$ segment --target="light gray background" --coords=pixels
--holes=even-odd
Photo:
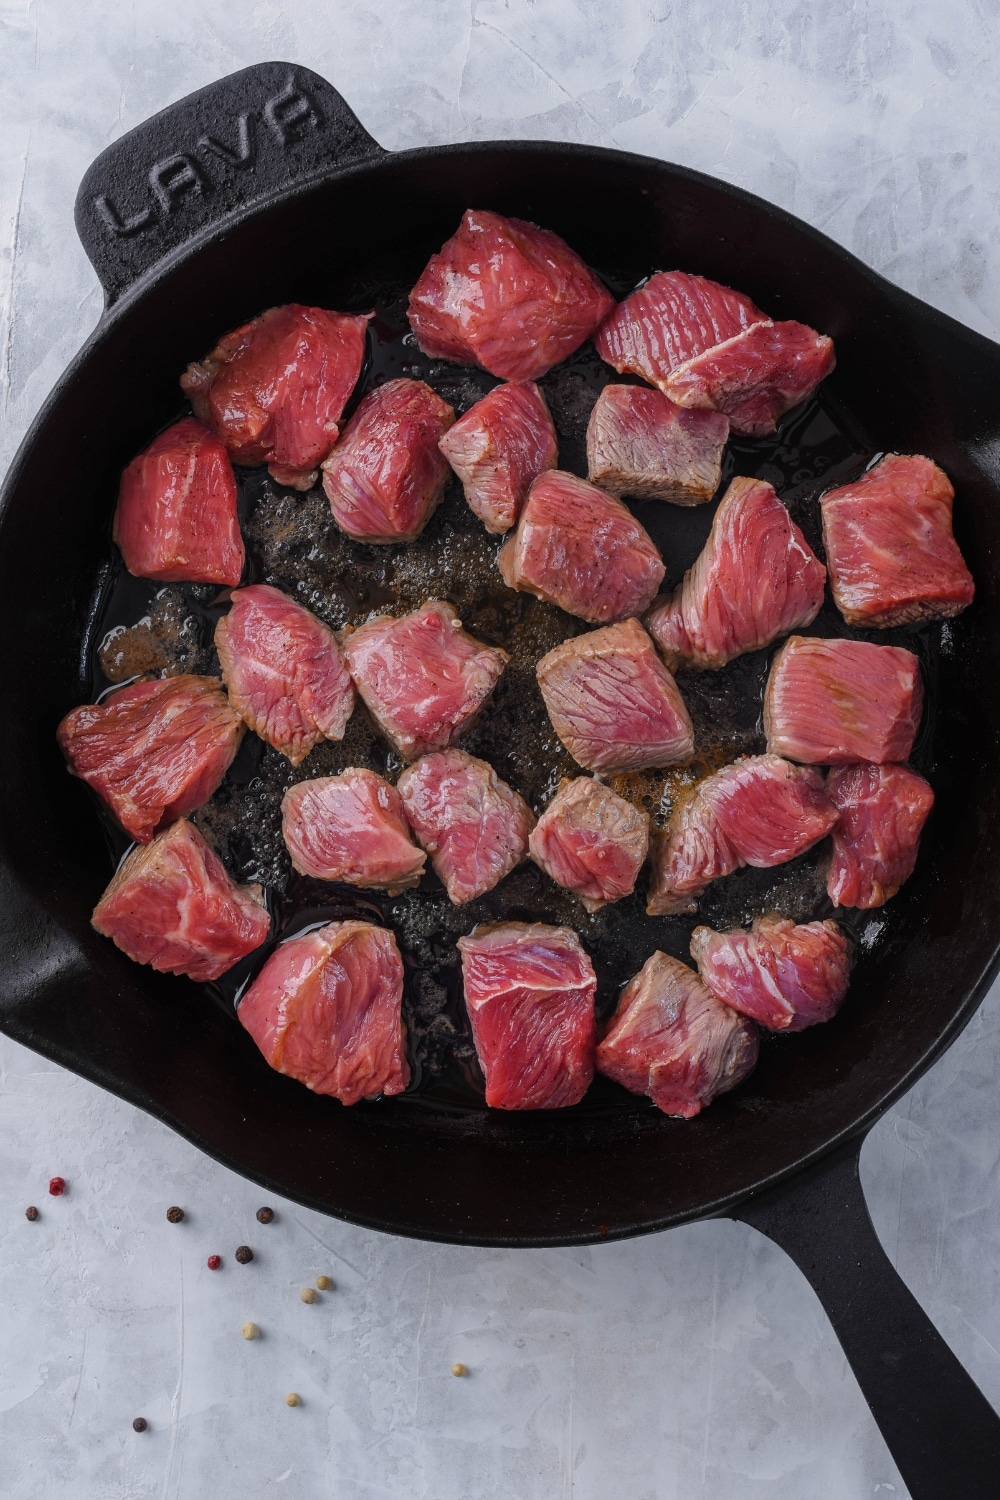
[[[276,1223],[261,1229],[252,1216],[263,1196],[133,1109],[0,1038],[0,1489],[14,1500],[232,1500],[275,1494],[302,1500],[564,1500],[853,1500],[906,1493],[813,1293],[780,1251],[745,1227],[717,1222],[596,1250],[509,1253],[419,1245],[356,1230],[279,1202]],[[96,281],[73,235],[71,206],[82,171],[105,145],[155,110],[227,72],[268,57],[301,61],[330,78],[385,147],[510,136],[586,141],[667,157],[747,187],[802,216],[909,290],[994,338],[1000,321],[997,5],[966,0],[741,3],[737,0],[536,0],[171,0],[0,0],[0,462],[5,468],[34,412],[101,313]],[[878,1231],[903,1276],[992,1401],[1000,1405],[1000,1103],[1000,994],[993,993],[958,1044],[872,1134],[863,1154],[863,1177]],[[338,1290],[305,1307],[297,1290],[322,1271],[335,1276]],[[244,1239],[258,1250],[253,1266],[237,1267],[230,1253]],[[251,1316],[265,1329],[260,1342],[243,1343],[238,1329]],[[45,1195],[54,1171],[72,1184],[61,1201]],[[164,1222],[170,1202],[188,1208],[184,1226]],[[219,1274],[203,1269],[211,1250],[227,1256]],[[140,1411],[152,1425],[141,1437],[129,1425]],[[469,1364],[468,1380],[450,1377],[453,1360]],[[29,1201],[43,1210],[33,1226],[22,1215]]]

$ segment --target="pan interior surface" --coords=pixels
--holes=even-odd
[[[996,458],[1000,424],[987,398],[1000,373],[998,351],[881,283],[818,236],[749,200],[676,169],[599,152],[531,147],[408,153],[256,212],[149,282],[108,318],[44,415],[9,484],[1,547],[11,719],[3,744],[4,1030],[153,1111],[238,1171],[325,1211],[398,1232],[469,1241],[541,1243],[641,1232],[714,1210],[803,1162],[874,1115],[966,1020],[992,971],[997,928],[998,718],[990,687],[996,628],[992,560],[1000,555]],[[406,1006],[418,1068],[409,1094],[347,1110],[270,1071],[233,1017],[233,984],[217,992],[135,967],[88,927],[117,852],[88,792],[65,774],[52,733],[63,712],[136,667],[134,621],[160,607],[170,648],[191,651],[189,669],[206,671],[215,590],[176,590],[177,600],[109,568],[110,522],[120,469],[181,410],[176,376],[224,331],[278,301],[379,310],[367,383],[396,374],[425,376],[462,411],[493,383],[489,376],[427,361],[403,334],[402,295],[469,205],[530,218],[559,232],[622,294],[650,271],[681,266],[738,287],[776,317],[798,317],[835,337],[839,367],[818,398],[785,419],[775,440],[730,445],[728,471],[771,479],[816,547],[818,493],[858,472],[877,451],[927,452],[948,471],[957,489],[956,533],[977,580],[977,603],[955,622],[871,637],[919,651],[929,692],[927,721],[914,757],[938,797],[914,878],[887,907],[851,924],[859,955],[847,1004],[831,1024],[768,1043],[750,1080],[692,1122],[673,1121],[603,1080],[577,1109],[519,1116],[485,1111],[457,993],[453,938],[496,916],[567,922],[596,957],[602,1012],[656,946],[684,957],[695,920],[726,926],[772,908],[799,919],[829,913],[815,856],[769,872],[744,872],[709,895],[698,919],[647,919],[638,897],[590,917],[528,865],[471,908],[450,908],[435,886],[391,901],[287,879],[274,812],[290,769],[251,737],[223,789],[201,816],[239,879],[264,878],[280,898],[283,929],[367,910],[393,925],[410,960]],[[279,583],[337,626],[377,610],[449,596],[474,634],[511,649],[513,661],[493,712],[463,745],[484,754],[538,809],[560,774],[573,774],[533,697],[533,659],[581,624],[494,583],[496,544],[468,514],[456,485],[409,556],[341,543],[320,496],[297,497],[243,470],[241,501],[256,577]],[[705,765],[761,749],[759,706],[770,653],[758,652],[716,673],[682,677]],[[588,350],[544,379],[566,466],[585,473],[582,436],[597,386],[614,377]],[[714,507],[687,512],[650,502],[634,509],[662,548],[672,583],[701,549]],[[297,775],[322,775],[356,762],[396,770],[360,719],[343,746],[322,746]],[[663,817],[683,774],[625,788]],[[813,629],[854,635],[828,605]],[[320,530],[320,563],[309,557],[309,536]]]

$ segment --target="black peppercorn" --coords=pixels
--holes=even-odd
[[[246,1264],[253,1260],[253,1251],[248,1245],[240,1245],[235,1252],[235,1258],[238,1263],[242,1264]]]
[[[28,1220],[33,1222],[39,1218],[39,1211],[37,1207],[32,1205],[25,1209],[25,1215]]]
[[[259,1222],[263,1224],[267,1224],[272,1222],[274,1218],[274,1211],[269,1207],[262,1207],[257,1210],[256,1217]]]
[[[184,1210],[178,1206],[171,1206],[166,1213],[166,1218],[171,1223],[179,1223],[185,1218]]]
[[[134,1431],[138,1433],[144,1432],[147,1428],[148,1424],[146,1418],[139,1416],[134,1419],[132,1425]]]

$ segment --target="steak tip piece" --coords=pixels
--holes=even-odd
[[[594,332],[614,307],[614,298],[581,259],[557,234],[522,220],[483,210],[467,209],[455,233],[429,261],[410,294],[407,316],[420,348],[430,356],[479,366],[511,382],[533,382],[574,351]]]
[[[601,624],[638,615],[649,607],[663,579],[666,570],[654,541],[622,502],[593,484],[565,471],[547,470],[532,483],[516,530],[500,551],[497,563],[505,583],[516,590],[527,592],[593,624]]]
[[[281,803],[283,839],[297,873],[316,879],[384,890],[393,895],[420,883],[427,855],[413,843],[398,790],[370,769],[351,767],[336,775],[297,782],[286,791]]]
[[[401,1010],[404,970],[393,932],[362,921],[341,921],[279,943],[241,1001],[236,1015],[270,1066],[318,1093],[335,1097],[346,1107],[367,1099],[402,1093],[411,1074],[405,1052],[406,1032]]]
[[[690,717],[674,679],[661,660],[650,637],[637,620],[631,619],[568,639],[548,653],[537,663],[536,676],[554,730],[570,754],[586,769],[608,773],[663,767],[688,761],[694,752],[694,732]]]
[[[705,925],[694,929],[689,947],[703,980],[719,1000],[773,1030],[797,1031],[832,1019],[847,993],[850,976],[850,944],[838,924],[829,920],[799,924],[773,915],[756,919],[750,930],[738,929],[718,933]]]
[[[471,935],[459,938],[465,998],[477,1054],[486,1078],[486,1101],[489,1107],[509,1109],[550,1109],[570,1106],[581,1100],[593,1077],[596,1030],[594,1011],[596,980],[593,967],[575,932],[568,928],[518,922],[503,922],[477,927]]]
[[[500,778],[488,763],[455,748],[426,755],[402,772],[397,787],[408,823],[420,844],[431,857],[433,868],[454,905],[465,904],[494,888],[525,856],[534,817],[524,800]]]
[[[768,750],[793,760],[819,765],[869,761],[876,763],[906,761],[920,723],[923,703],[923,686],[918,658],[907,649],[844,639],[791,636],[772,661],[764,701],[764,724]]]
[[[356,688],[380,729],[406,760],[416,760],[423,754],[448,748],[485,708],[510,658],[501,648],[487,646],[465,631],[452,605],[433,600],[402,617],[382,615],[341,636],[345,658]]]
[[[615,1013],[596,1052],[596,1070],[633,1092],[648,1095],[664,1114],[691,1119],[718,1096],[737,1087],[752,1071],[759,1055],[759,1034],[755,1023],[717,1000],[695,971],[671,956],[657,950],[622,991]]]
[[[973,601],[976,586],[954,537],[952,523],[954,490],[946,474],[927,457],[890,453],[855,481],[825,492],[820,501],[824,542],[835,603],[849,625],[882,628],[954,617]]]
[[[182,974],[202,983],[215,980],[267,940],[272,923],[259,885],[236,885],[210,846],[194,826],[181,818],[149,843],[135,846],[119,867],[94,910],[91,924],[131,959],[161,972]]]

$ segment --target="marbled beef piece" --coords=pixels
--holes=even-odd
[[[218,622],[214,638],[231,704],[253,731],[298,766],[321,739],[341,740],[354,706],[354,688],[334,633],[307,609],[274,587],[259,583],[233,593],[231,610]]]
[[[356,687],[379,727],[404,758],[412,761],[427,752],[448,748],[484,708],[509,660],[504,650],[488,647],[465,631],[452,605],[432,600],[404,617],[380,616],[342,636],[344,654]]]
[[[593,1077],[596,1031],[594,1009],[597,976],[575,932],[563,927],[511,922],[476,928],[470,936],[459,938],[465,997],[476,1051],[486,1079],[486,1102],[490,1107],[509,1109],[552,1109],[579,1103]]]
[[[592,623],[601,624],[641,614],[650,604],[666,572],[656,545],[624,504],[606,492],[569,473],[552,470],[541,475],[532,485],[515,533],[502,547],[496,560],[504,581],[512,588],[530,593]]]
[[[524,858],[534,818],[527,804],[486,762],[455,748],[424,756],[401,774],[397,786],[408,822],[422,847],[430,854],[433,867],[453,904],[465,904],[492,889]]]
[[[750,299],[708,279],[677,271],[655,275],[621,303],[594,339],[600,356],[620,372],[639,374],[681,406],[725,412],[735,433],[757,436],[772,432],[779,416],[806,398],[834,367],[833,342],[797,321],[772,322]]]
[[[664,767],[689,761],[694,751],[694,732],[690,717],[673,677],[663,665],[648,634],[636,620],[632,619],[569,639],[545,655],[537,664],[536,674],[549,717],[561,741],[583,768],[606,773]]]
[[[134,847],[117,871],[92,914],[92,925],[137,963],[149,965],[158,971],[186,975],[200,983],[215,980],[268,939],[271,921],[259,885],[236,885],[199,832],[182,818],[148,844]]]
[[[840,816],[817,772],[771,755],[741,758],[704,779],[674,813],[667,827],[654,838],[647,912],[654,916],[697,911],[697,899],[710,883],[743,866],[771,868],[799,856],[832,831]]]
[[[349,768],[338,775],[297,782],[286,791],[282,801],[282,833],[294,867],[301,874],[321,880],[386,890],[393,894],[419,884],[427,856],[413,844],[398,791],[377,774],[365,768]]]
[[[563,781],[528,839],[531,858],[559,885],[577,895],[586,909],[593,912],[632,893],[649,848],[649,815],[601,783],[586,776]]]
[[[544,471],[556,467],[558,455],[557,438],[544,397],[536,384],[505,383],[496,387],[472,407],[440,439],[439,448],[462,483],[467,504],[493,534],[505,533],[517,521],[532,482]]]
[[[323,483],[336,524],[351,537],[370,543],[388,543],[411,540],[418,536],[443,496],[449,468],[437,445],[454,421],[454,410],[423,381],[399,378],[376,387],[362,401],[348,423],[338,445],[323,465]]]
[[[823,535],[835,601],[848,624],[881,628],[955,616],[971,604],[976,587],[952,534],[953,487],[944,472],[927,457],[889,454],[856,481],[829,491],[821,499]]]
[[[850,952],[848,941],[836,922],[826,921],[797,925],[786,919],[770,916],[757,919],[750,930],[739,929],[720,933],[702,925],[693,931],[690,948],[702,978],[719,1000],[771,1030],[797,1031],[833,1018],[849,988]]]
[[[679,271],[655,274],[619,304],[594,337],[599,355],[620,373],[632,373],[660,387],[673,370],[693,358],[733,338],[758,321],[768,321],[765,314],[745,296],[707,278]]]
[[[823,603],[825,571],[769,483],[737,476],[731,482],[719,506],[705,547],[676,590],[655,604],[644,621],[672,671],[684,666],[714,670],[743,653],[760,649],[783,634],[811,623]]]
[[[215,791],[232,762],[244,733],[244,723],[230,705],[219,678],[187,675],[140,681],[119,689],[99,704],[85,704],[69,712],[58,726],[57,739],[73,773],[86,782],[105,801],[125,831],[140,843],[148,843],[162,826],[203,805]]]
[[[660,499],[683,505],[702,504],[712,498],[720,482],[722,457],[729,431],[729,419],[720,413],[686,409],[673,403],[659,391],[638,385],[606,385],[591,411],[587,432],[588,479],[617,497],[630,496],[641,499]]]
[[[660,387],[680,406],[720,411],[727,415],[733,432],[745,436],[763,436],[774,432],[779,417],[806,399],[836,367],[833,340],[796,321],[759,322],[727,342],[696,356],[672,371]]]
[[[392,932],[361,921],[342,921],[281,942],[239,1004],[237,1016],[273,1069],[297,1080],[316,1093],[333,1096],[345,1105],[402,1092],[410,1080],[401,1007],[404,969]]]
[[[486,211],[467,210],[454,236],[431,258],[409,296],[408,318],[420,348],[431,357],[478,365],[509,381],[533,381],[574,352],[597,328],[616,305],[612,296],[570,247],[558,235],[521,220]]]
[[[841,817],[833,833],[833,855],[826,888],[834,905],[865,909],[878,907],[895,895],[914,870],[920,836],[934,803],[934,792],[925,779],[905,765],[859,763],[834,769],[827,778],[827,792]]]
[[[692,1119],[718,1095],[736,1087],[752,1072],[759,1054],[759,1035],[755,1023],[719,1001],[691,968],[658,950],[624,989],[608,1029],[596,1052],[596,1070],[636,1093],[645,1094],[667,1115]]]
[[[921,719],[924,691],[917,657],[905,649],[842,639],[791,637],[777,654],[771,668],[764,700],[764,723],[768,750],[797,761],[815,764],[841,764],[864,760],[878,763],[903,761],[908,757]]]
[[[167,582],[182,581],[236,586],[240,581],[246,555],[237,516],[237,486],[225,445],[208,427],[193,418],[183,419],[160,434],[122,473],[112,535],[122,553],[128,571],[136,576]]]
[[[358,380],[364,358],[367,323],[374,314],[346,315],[320,308],[291,304],[270,309],[226,336],[203,361],[190,365],[180,382],[197,415],[217,430],[235,463],[252,466],[266,463],[276,481],[304,490],[316,483],[318,467],[337,441],[341,413]]]

